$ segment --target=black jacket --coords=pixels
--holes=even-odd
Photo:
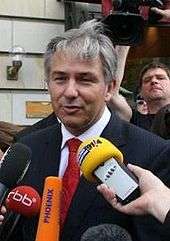
[[[96,184],[89,183],[81,176],[80,182],[72,201],[60,241],[80,241],[80,238],[83,232],[89,227],[105,223],[111,223],[120,225],[129,231],[132,236],[134,241],[161,241],[160,234],[162,230],[162,225],[155,219],[149,216],[139,217],[127,216],[111,208],[108,204],[96,190]],[[120,120],[113,112],[111,118],[101,136],[109,140],[120,149],[123,154],[126,161],[140,166],[149,169],[168,185],[170,184],[170,143],[149,132],[139,128],[127,122]],[[36,189],[42,195],[44,181],[47,176],[57,176],[59,168],[60,161],[62,136],[61,131],[60,124],[58,123],[50,127],[33,133],[22,138],[21,142],[29,146],[32,150],[32,161],[27,173],[21,184],[29,185]],[[22,217],[10,240],[11,241],[34,241],[36,233],[38,217],[30,219]]]
[[[15,137],[14,138],[15,143],[17,141],[21,138],[35,131],[43,129],[51,126],[57,123],[58,121],[56,117],[54,112],[52,113],[48,116],[37,122],[31,126],[27,127],[21,131],[17,133]]]

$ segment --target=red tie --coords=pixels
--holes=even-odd
[[[79,182],[80,176],[80,168],[77,162],[77,151],[81,143],[82,142],[78,139],[74,138],[67,140],[67,143],[69,151],[68,161],[68,165],[66,169],[65,173],[63,177],[62,186],[61,208],[61,229],[63,226],[64,222],[67,215],[68,210],[73,196]]]

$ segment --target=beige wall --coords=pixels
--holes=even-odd
[[[30,95],[30,100],[35,99],[36,91],[32,92],[28,91],[28,89],[37,89],[37,95],[38,100],[50,99],[47,95],[44,95],[44,91],[45,86],[44,82],[43,65],[43,56],[38,54],[44,53],[46,45],[52,37],[59,35],[64,31],[64,3],[53,0],[0,0],[0,73],[0,120],[15,122],[14,116],[16,105],[14,105],[15,97],[16,95],[23,94]],[[23,64],[19,72],[19,76],[18,81],[11,81],[6,79],[6,66],[11,64],[11,57],[8,53],[13,45],[19,45],[23,47],[27,53],[23,60]],[[37,121],[35,118],[30,124]],[[19,89],[16,93],[13,89]],[[38,91],[42,89],[42,92]],[[19,102],[18,107],[19,109]]]

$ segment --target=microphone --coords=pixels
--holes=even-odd
[[[36,241],[46,241],[48,238],[48,241],[59,241],[60,224],[60,205],[61,193],[62,183],[61,178],[52,176],[50,176],[45,179],[41,208],[40,211],[40,215],[38,225],[36,237]]]
[[[102,241],[132,241],[130,234],[123,228],[117,225],[109,224],[102,224],[100,225],[91,227],[86,230],[81,237],[81,240],[79,241],[95,241],[93,240]]]
[[[36,215],[39,212],[41,204],[41,199],[37,191],[31,187],[29,186],[19,186],[10,191],[5,201],[6,206],[9,212],[7,214],[2,226],[0,228],[0,240],[6,241],[10,240],[11,235],[17,224],[19,220],[21,215],[22,215],[29,218]]]
[[[104,138],[100,137],[94,137],[83,142],[80,146],[78,150],[78,159],[80,164],[80,168],[84,176],[88,181],[95,182],[100,180],[101,182],[106,184],[110,189],[114,189],[119,200],[121,203],[125,204],[131,201],[136,198],[139,194],[139,187],[137,178],[136,178],[123,162],[123,154],[111,142]]]
[[[19,186],[10,191],[7,197],[5,202],[7,208],[15,213],[17,213],[27,217],[31,217],[34,216],[39,213],[40,208],[41,204],[41,199],[37,191],[31,187],[29,186]]]
[[[26,172],[29,166],[31,157],[31,149],[25,145],[20,143],[16,143],[9,147],[8,149],[3,156],[0,162],[0,206],[1,206],[5,198],[8,189],[12,188],[22,179]]]

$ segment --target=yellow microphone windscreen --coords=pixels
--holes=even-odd
[[[103,164],[108,160],[113,157],[115,159],[119,162],[123,162],[123,155],[111,142],[104,138],[100,137],[94,137],[83,142],[80,146],[78,150],[78,159],[80,164],[80,168],[82,172],[86,179],[92,182],[96,182],[96,178],[93,174],[96,168]]]

